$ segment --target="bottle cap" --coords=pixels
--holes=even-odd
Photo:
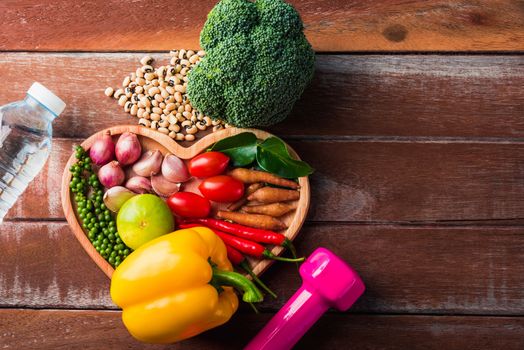
[[[65,109],[66,105],[60,98],[41,84],[35,81],[27,92],[27,93],[34,98],[43,105],[50,111],[57,116]]]

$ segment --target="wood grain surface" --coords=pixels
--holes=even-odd
[[[308,38],[317,51],[498,51],[524,50],[524,7],[521,1],[505,0],[482,1],[478,0],[451,1],[447,0],[427,1],[368,1],[364,0],[348,1],[291,0],[303,18]],[[116,1],[66,1],[7,0],[0,2],[3,29],[0,33],[0,50],[83,51],[168,50],[174,48],[197,48],[199,33],[209,11],[217,1],[213,0],[199,1],[166,0],[151,2],[145,0],[128,2]]]
[[[316,141],[290,140],[290,145],[317,170],[310,178],[313,199],[308,217],[309,221],[408,222],[426,222],[460,220],[512,220],[524,218],[524,143],[437,142],[369,141],[320,140]],[[55,139],[52,154],[47,166],[30,185],[20,201],[11,209],[8,217],[12,219],[64,219],[60,201],[60,177],[74,145],[82,140]],[[37,202],[33,198],[43,198]]]
[[[524,56],[454,56],[430,55],[426,56],[332,55],[318,55],[315,78],[287,121],[270,129],[275,134],[284,136],[331,137],[384,137],[405,139],[411,137],[427,139],[435,137],[446,138],[524,138],[524,120],[521,115],[524,108]],[[0,94],[0,104],[21,99],[33,81],[39,81],[67,101],[68,107],[54,123],[54,134],[59,137],[86,137],[102,129],[113,125],[136,123],[136,119],[123,111],[114,100],[108,98],[102,93],[107,86],[115,87],[121,84],[124,76],[137,68],[142,54],[119,53],[103,54],[84,54],[0,53],[0,74],[10,87]],[[165,53],[153,55],[163,63],[169,56]]]
[[[309,254],[318,246],[328,247],[354,267],[366,282],[367,291],[352,310],[360,312],[383,313],[465,314],[492,315],[522,315],[524,311],[524,291],[519,286],[524,285],[523,227],[493,227],[454,226],[448,227],[385,225],[310,224],[305,226],[295,242],[300,253]],[[116,309],[109,296],[109,281],[82,249],[65,222],[14,222],[2,225],[0,272],[0,307],[99,309]],[[300,280],[294,264],[276,263],[262,277],[279,296],[276,300],[269,298],[260,306],[263,312],[273,312],[282,306],[299,286]],[[245,305],[245,312],[251,310]]]
[[[504,317],[490,318],[484,317],[444,316],[439,317],[427,316],[393,315],[389,316],[371,315],[327,315],[298,343],[295,349],[348,349],[364,350],[393,349],[434,350],[493,349],[520,350],[524,345],[524,341],[521,335],[524,330],[524,319],[517,317]],[[133,340],[123,327],[120,320],[121,314],[115,311],[98,312],[88,311],[76,311],[0,310],[0,341],[5,349],[55,349],[59,350],[92,349],[161,349],[226,350],[242,348],[269,319],[269,315],[237,314],[230,323],[197,337],[175,345],[146,345]]]

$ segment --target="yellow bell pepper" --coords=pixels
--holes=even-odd
[[[244,291],[243,300],[249,302],[260,302],[263,297],[259,290],[245,277],[233,271],[232,264],[228,261],[225,245],[210,229],[199,227],[176,231],[152,240],[131,253],[114,272],[111,283],[111,296],[114,302],[123,309],[122,319],[129,332],[140,341],[155,343],[170,343],[189,338],[207,330],[226,323],[237,310],[238,299],[231,285]]]

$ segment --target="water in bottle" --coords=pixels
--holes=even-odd
[[[16,102],[0,107],[0,225],[8,211],[45,164],[51,150],[52,128],[52,122],[65,108],[64,102],[41,84],[35,82],[28,91],[24,100]]]

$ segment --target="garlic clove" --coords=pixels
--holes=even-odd
[[[115,186],[106,191],[103,197],[103,201],[107,208],[113,212],[118,212],[124,203],[129,199],[137,195],[137,194],[124,187],[120,186]]]
[[[162,175],[155,175],[151,177],[151,184],[153,189],[155,193],[162,197],[168,197],[173,194],[180,190],[181,184],[172,182],[168,180]]]
[[[162,170],[162,174],[168,181],[173,182],[185,182],[189,180],[191,176],[190,175],[187,167],[184,161],[172,154],[167,154],[164,158],[161,169]]]
[[[150,193],[152,190],[151,182],[148,178],[140,176],[133,176],[126,182],[125,187],[135,193],[139,194]]]
[[[152,174],[155,175],[160,171],[163,159],[163,154],[158,150],[153,151],[148,151],[143,154],[140,160],[135,163],[132,168],[137,175],[146,177]]]

